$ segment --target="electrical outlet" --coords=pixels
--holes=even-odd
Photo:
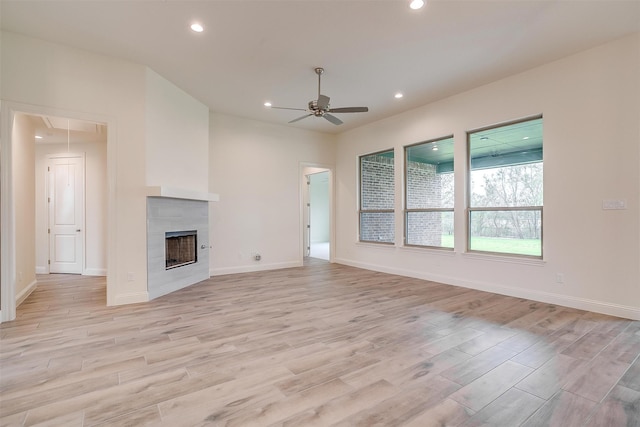
[[[127,275],[127,281],[134,281],[134,273],[132,272],[128,272]]]
[[[254,256],[254,260],[256,261],[260,261],[261,259],[261,255],[257,253]]]
[[[564,283],[564,274],[562,273],[556,273],[556,283],[560,284]]]

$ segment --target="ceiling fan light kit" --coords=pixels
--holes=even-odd
[[[292,110],[305,111],[306,114],[290,121],[287,123],[293,123],[308,117],[310,116],[321,117],[335,125],[343,124],[342,120],[329,113],[347,113],[368,112],[368,107],[350,107],[330,108],[330,97],[321,94],[321,76],[324,72],[324,69],[320,67],[316,67],[314,70],[318,77],[318,99],[309,101],[307,109],[270,106],[270,108]]]

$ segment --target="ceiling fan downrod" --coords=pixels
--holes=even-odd
[[[322,67],[317,67],[316,66],[315,71],[318,76],[318,99],[320,98],[321,90],[321,75],[323,74],[324,70]]]

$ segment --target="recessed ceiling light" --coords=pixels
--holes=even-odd
[[[204,28],[201,24],[197,23],[192,23],[190,27],[194,32],[199,32],[197,33],[203,32]]]
[[[421,9],[424,5],[424,1],[422,0],[412,0],[410,3],[410,8],[414,10],[416,10]]]
[[[39,135],[36,135],[35,138],[38,139],[42,139],[43,137]]]
[[[522,140],[525,140],[530,139],[528,138],[530,137],[526,136],[522,138],[524,139]]]
[[[272,106],[271,102],[268,102],[268,101],[264,103],[265,108],[266,107],[270,107]]]
[[[436,146],[435,145],[432,149],[432,151],[438,151],[438,147]]]
[[[397,93],[393,96],[397,99],[399,99],[403,97],[403,94],[401,93]]]

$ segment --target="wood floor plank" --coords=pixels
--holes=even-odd
[[[541,407],[545,402],[545,400],[515,388],[511,388],[506,392],[474,415],[467,421],[463,423],[460,427],[476,427],[519,426]]]
[[[507,361],[465,386],[449,397],[454,400],[475,411],[479,411],[512,387],[533,371],[532,369],[514,362]]]
[[[112,418],[98,425],[101,427],[120,427],[125,426],[129,427],[140,426],[151,426],[160,424],[161,420],[160,414],[157,405],[153,405],[144,408]]]
[[[620,385],[636,391],[640,392],[640,355],[629,368],[620,380],[619,383]]]
[[[499,347],[493,347],[478,355],[473,357],[466,361],[458,364],[442,372],[441,375],[463,386],[468,384],[505,362],[513,357],[516,353],[510,350]]]
[[[357,354],[347,358],[339,359],[335,362],[312,369],[299,374],[292,378],[284,380],[276,385],[285,395],[291,395],[305,390],[331,380],[336,379],[347,373],[361,369],[379,362],[379,360],[367,355],[361,354]]]
[[[401,388],[400,392],[380,402],[343,419],[333,425],[337,427],[382,426],[400,426],[407,423],[425,411],[447,398],[453,392],[459,388],[457,384],[436,375],[428,384],[422,383],[406,388]]]
[[[609,358],[617,360],[626,363],[632,363],[640,354],[640,334],[635,333],[633,330],[627,329],[614,338],[614,339],[601,353]]]
[[[604,356],[597,356],[585,367],[582,373],[572,377],[569,382],[562,387],[563,389],[596,402],[600,402],[612,388],[616,384],[620,381],[630,365],[616,360],[612,360]]]
[[[566,391],[560,391],[549,400],[522,425],[524,427],[581,427],[585,426],[590,413],[596,407],[597,403]]]
[[[279,421],[282,421],[291,416],[292,413],[303,413],[312,408],[316,414],[319,412],[318,408],[325,404],[330,399],[352,392],[353,388],[339,379],[335,379],[319,385],[286,399],[273,402],[259,408],[254,411],[245,411],[237,416],[229,418],[226,422],[226,426],[231,427],[233,426],[244,427],[254,426],[259,427],[269,425]]]
[[[535,426],[608,425],[635,422],[640,390],[640,322],[548,304],[314,260],[303,267],[215,277],[147,303],[106,307],[106,278],[69,275],[38,275],[38,287],[18,308],[16,321],[0,324],[0,425],[99,426],[147,425],[160,426],[204,425],[275,426],[369,426],[490,425],[504,427]]]
[[[404,425],[407,427],[430,427],[457,426],[468,420],[474,412],[466,407],[451,399],[447,398],[422,413]]]
[[[522,352],[513,358],[514,361],[533,368],[538,368],[545,364],[548,360],[564,351],[578,339],[582,336],[571,331],[570,332],[556,333],[549,336],[545,339],[540,341],[528,348],[526,352]]]
[[[598,407],[595,412],[589,420],[588,427],[614,427],[621,426],[625,427],[636,426],[640,426],[640,392],[620,386],[616,386],[602,403]]]
[[[399,393],[399,389],[384,380],[381,380],[361,388],[339,396],[335,395],[327,400],[325,397],[325,402],[298,414],[290,416],[283,420],[283,426],[302,426],[309,427],[316,426],[320,427],[334,424],[354,414],[371,407]]]
[[[561,354],[549,360],[541,367],[521,381],[515,387],[546,400],[550,399],[554,395],[555,395],[570,378],[577,373],[581,376],[587,373],[585,361],[577,359]]]
[[[586,360],[591,360],[600,352],[612,342],[614,338],[610,335],[605,333],[589,332],[569,346],[561,353],[574,358],[578,358]]]

